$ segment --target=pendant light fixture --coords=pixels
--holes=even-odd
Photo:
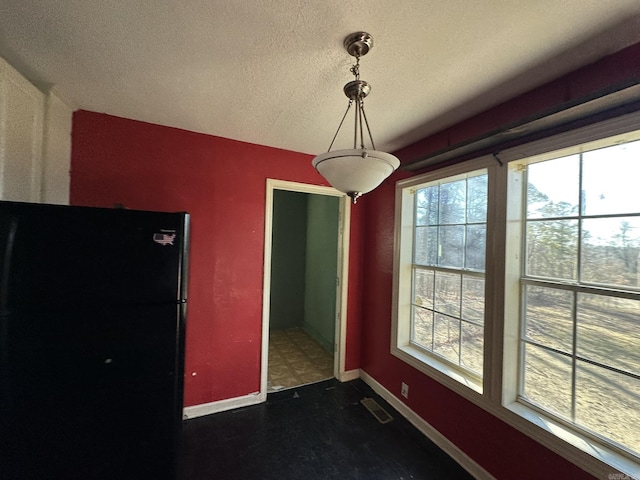
[[[323,177],[336,189],[347,194],[354,204],[360,196],[373,190],[398,168],[400,161],[394,155],[376,150],[364,108],[364,98],[371,92],[371,87],[366,81],[360,80],[359,67],[360,58],[368,53],[373,46],[373,38],[368,32],[356,32],[346,37],[343,44],[347,52],[357,60],[350,70],[356,78],[344,86],[343,91],[349,99],[348,105],[327,152],[317,156],[312,160],[312,164]],[[355,109],[353,149],[330,151],[349,111],[355,103]],[[370,142],[372,148],[366,149],[364,141],[364,126],[366,128]]]

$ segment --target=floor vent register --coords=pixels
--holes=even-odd
[[[360,402],[380,423],[383,424],[393,421],[393,417],[377,403],[375,399],[367,397],[364,397]]]

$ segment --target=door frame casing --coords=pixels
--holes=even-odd
[[[341,381],[345,375],[345,360],[348,290],[349,243],[351,202],[348,196],[332,187],[314,185],[267,178],[266,186],[264,249],[264,265],[261,359],[260,401],[266,401],[268,385],[268,356],[270,312],[272,237],[273,219],[273,190],[280,190],[328,196],[340,197],[339,208],[339,223],[337,245],[338,250],[337,261],[336,300],[335,327],[334,376]]]

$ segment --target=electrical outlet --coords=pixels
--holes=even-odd
[[[406,383],[402,382],[401,387],[401,395],[404,397],[408,399],[409,391],[409,387]]]

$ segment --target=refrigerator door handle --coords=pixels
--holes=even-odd
[[[17,219],[12,218],[6,237],[6,242],[2,260],[2,270],[0,273],[0,389],[0,410],[4,407],[9,408],[11,401],[11,384],[9,370],[9,324],[9,317],[8,298],[11,261],[14,247],[17,228]]]
[[[8,299],[12,256],[15,243],[15,239],[17,228],[17,219],[13,218],[11,221],[6,237],[6,243],[3,255],[2,271],[0,273],[0,315],[8,313]]]

